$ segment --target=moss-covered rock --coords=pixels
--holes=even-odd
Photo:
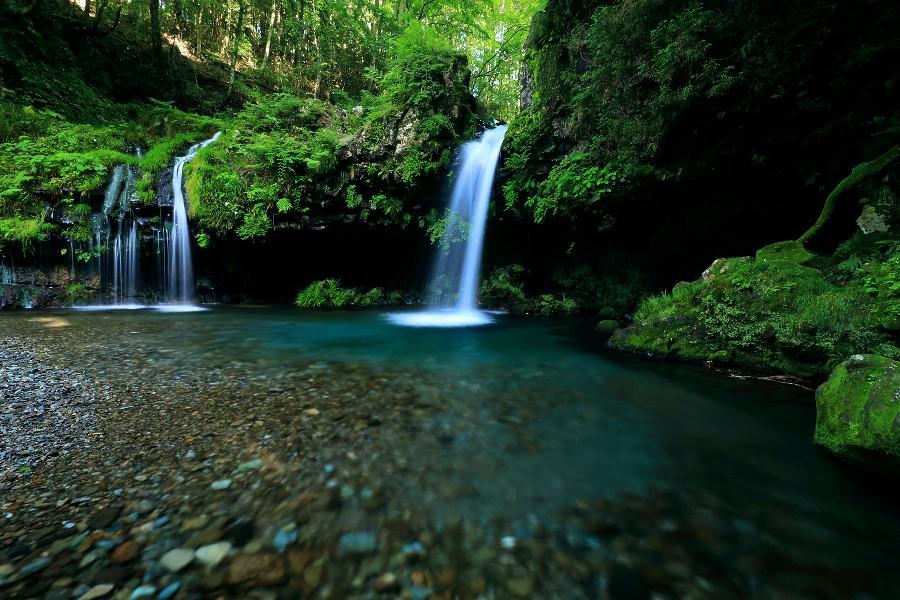
[[[621,327],[618,321],[611,319],[604,319],[599,322],[594,329],[602,334],[612,334]]]
[[[854,355],[836,368],[829,379],[818,388],[816,395],[816,417],[815,442],[844,459],[880,470],[887,468],[900,476],[900,362],[876,355]]]
[[[823,379],[846,356],[859,353],[871,353],[900,358],[900,348],[884,327],[881,307],[891,305],[893,291],[887,286],[876,286],[871,276],[861,275],[837,280],[831,276],[831,259],[814,255],[796,242],[783,242],[762,248],[755,257],[716,259],[696,282],[677,284],[671,292],[646,299],[638,308],[632,325],[615,333],[610,341],[611,346],[636,352],[697,362],[711,361],[754,370],[776,371],[807,379]],[[865,274],[889,266],[894,259],[881,257],[879,263],[867,264]]]

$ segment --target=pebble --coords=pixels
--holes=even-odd
[[[258,458],[240,464],[237,469],[238,474],[243,472],[259,470],[263,467],[263,461]]]
[[[392,573],[385,573],[375,579],[372,586],[375,592],[380,593],[391,593],[399,591],[401,588],[400,582],[396,575]]]
[[[196,560],[209,568],[215,567],[226,557],[231,550],[232,546],[228,541],[223,541],[198,548],[195,552]]]
[[[158,595],[157,600],[170,600],[177,593],[181,586],[181,581],[175,581],[163,589]]]
[[[160,565],[167,571],[174,573],[180,571],[189,565],[194,559],[194,551],[184,548],[176,548],[165,553],[160,560]]]
[[[137,557],[139,551],[139,547],[137,542],[133,540],[129,540],[116,547],[113,551],[110,558],[113,563],[123,563],[128,562]]]
[[[78,600],[95,600],[107,596],[114,590],[115,586],[112,584],[100,584],[91,588],[85,593],[78,598]]]
[[[505,536],[501,538],[500,543],[502,548],[510,550],[515,548],[516,544],[516,538],[512,536]]]
[[[150,585],[143,585],[138,587],[133,591],[129,597],[129,600],[137,600],[141,598],[148,598],[153,596],[156,592],[157,587]]]
[[[224,479],[215,481],[211,484],[211,488],[218,491],[225,490],[229,488],[231,484],[231,479]]]
[[[366,532],[354,532],[346,533],[340,537],[338,548],[339,554],[346,555],[366,554],[377,550],[377,540],[374,532],[364,531]]]
[[[51,563],[51,559],[46,557],[42,557],[24,565],[20,570],[20,574],[24,577],[27,577],[44,569]]]
[[[282,553],[286,550],[289,545],[297,541],[298,537],[298,531],[295,525],[291,525],[286,527],[285,527],[278,531],[273,540],[273,546],[277,552]]]

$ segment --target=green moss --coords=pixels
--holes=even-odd
[[[837,366],[827,381],[818,388],[816,395],[816,417],[815,442],[843,458],[868,465],[878,467],[884,459],[893,459],[895,468],[900,459],[900,362],[876,355],[856,355]]]
[[[804,248],[800,242],[794,241],[785,241],[772,244],[764,247],[757,251],[756,255],[756,259],[760,261],[781,261],[794,263],[799,265],[803,265],[813,259],[815,255]]]
[[[862,280],[833,282],[822,271],[798,264],[819,260],[793,241],[763,248],[755,258],[718,259],[697,282],[679,284],[670,292],[648,298],[639,305],[631,326],[616,333],[611,341],[613,345],[629,350],[695,361],[712,360],[754,369],[774,370],[806,378],[824,377],[840,361],[854,353],[875,352],[891,357],[900,356],[896,341],[884,331],[878,308],[888,302],[889,286],[870,294]]]

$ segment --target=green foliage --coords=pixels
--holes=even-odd
[[[838,285],[829,281],[823,272],[803,265],[815,258],[793,241],[761,249],[755,260],[731,259],[714,263],[703,279],[689,284],[679,284],[672,293],[651,297],[642,302],[635,314],[633,327],[616,342],[622,346],[692,359],[714,359],[759,368],[772,368],[803,377],[821,376],[850,354],[874,352],[891,357],[900,356],[900,349],[884,331],[897,297],[890,284],[871,289],[865,287],[865,274],[856,280]],[[882,263],[866,267],[865,272],[892,272],[890,257]]]
[[[36,243],[44,240],[53,229],[53,226],[38,219],[13,216],[14,217],[0,218],[0,249],[7,243],[14,243],[26,250],[30,249]]]
[[[429,238],[433,244],[438,244],[443,252],[448,253],[452,245],[464,242],[468,239],[469,231],[469,223],[461,216],[447,207],[443,216],[428,226],[428,232]]]
[[[400,296],[396,293],[387,294],[383,288],[377,287],[364,292],[354,288],[343,288],[338,279],[326,279],[312,283],[299,293],[295,300],[295,305],[303,309],[345,308],[351,306],[368,307],[389,304],[396,304],[400,302]]]
[[[526,310],[526,297],[523,286],[522,277],[525,269],[520,265],[514,264],[508,266],[495,268],[491,274],[481,282],[481,302],[488,306],[502,307],[514,310]]]
[[[540,185],[536,194],[524,203],[533,213],[535,222],[541,223],[548,214],[554,215],[560,212],[572,215],[578,212],[591,210],[593,205],[599,202],[602,196],[611,192],[613,183],[619,179],[618,173],[607,164],[602,167],[594,166],[587,155],[582,153],[572,153],[565,158],[551,170],[548,176]]]

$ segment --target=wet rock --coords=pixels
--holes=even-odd
[[[242,554],[235,557],[231,562],[229,566],[227,578],[228,583],[236,585],[241,584],[251,584],[267,586],[279,584],[284,580],[286,574],[284,562],[279,554],[269,553],[258,553],[256,554]]]
[[[78,598],[78,600],[94,600],[106,597],[114,590],[115,586],[111,584],[100,584],[91,588],[85,593]]]
[[[126,563],[136,558],[139,551],[139,546],[137,542],[133,540],[129,540],[117,546],[113,551],[110,557],[113,563]]]
[[[232,547],[231,543],[224,541],[198,548],[195,552],[195,556],[198,561],[209,568],[216,567],[228,554]]]
[[[377,539],[375,533],[366,531],[362,532],[352,532],[343,534],[339,540],[338,551],[340,555],[359,555],[374,552],[377,548]]]
[[[240,464],[237,469],[237,473],[243,473],[249,471],[255,471],[261,469],[263,466],[263,461],[258,458]]]
[[[158,595],[156,600],[169,600],[175,596],[181,586],[181,581],[176,581],[163,588]]]
[[[194,559],[194,552],[186,548],[176,548],[164,554],[160,560],[160,565],[167,571],[174,573],[179,572],[190,564]]]
[[[278,531],[273,540],[273,546],[276,551],[280,553],[284,553],[288,546],[298,540],[298,531],[295,525],[292,524],[283,528]]]
[[[134,589],[130,596],[129,595],[129,600],[138,600],[142,598],[151,598],[156,594],[157,588],[151,585],[143,585]]]
[[[122,507],[118,506],[108,506],[94,514],[88,522],[88,527],[92,529],[105,529],[111,525],[118,517],[122,510]]]
[[[20,575],[23,577],[28,577],[46,568],[51,563],[51,559],[47,557],[42,557],[26,564],[20,570]]]
[[[400,591],[401,587],[402,587],[399,578],[393,573],[385,573],[374,579],[372,586],[373,590],[378,593],[394,593]]]

